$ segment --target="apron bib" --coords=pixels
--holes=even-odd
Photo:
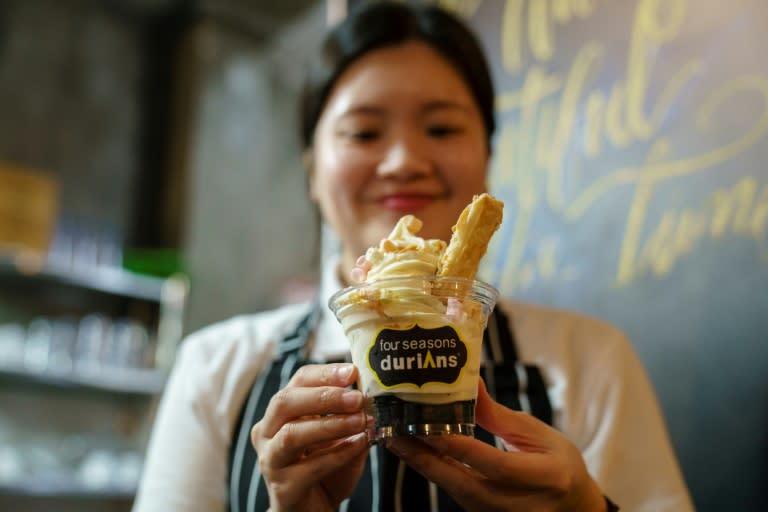
[[[269,509],[269,498],[265,483],[258,470],[257,455],[250,442],[250,430],[264,415],[270,398],[287,384],[294,373],[303,365],[313,363],[303,357],[304,348],[320,317],[320,307],[317,303],[297,325],[296,330],[281,341],[277,360],[257,378],[236,422],[230,455],[229,512],[260,512]],[[450,512],[463,510],[445,492],[413,470],[382,446],[372,446],[363,473],[353,494],[340,505],[339,512],[419,511]],[[508,318],[497,306],[490,318],[485,332],[483,345],[486,357],[481,373],[490,394],[499,402],[512,409],[529,413],[548,424],[552,425],[552,410],[543,378],[538,367],[519,363],[513,331]],[[501,446],[495,437],[477,425],[475,429],[475,437],[489,444]]]

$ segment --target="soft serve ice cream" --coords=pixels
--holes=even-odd
[[[417,235],[423,225],[422,221],[412,215],[406,215],[400,219],[388,237],[382,240],[378,246],[369,248],[366,253],[358,263],[358,269],[364,270],[366,274],[358,275],[367,281],[371,281],[386,278],[435,275],[441,258],[446,248],[446,244],[443,240],[431,239],[423,239]]]
[[[338,292],[331,300],[330,305],[343,327],[351,345],[352,358],[360,373],[360,385],[365,396],[373,400],[378,433],[377,437],[415,433],[451,432],[455,423],[457,431],[470,432],[472,420],[467,419],[477,392],[483,331],[496,298],[496,291],[489,285],[473,280],[480,259],[485,252],[489,240],[501,221],[501,203],[487,194],[476,197],[460,216],[449,245],[442,240],[424,239],[417,235],[423,223],[411,214],[401,218],[389,235],[359,259],[352,277],[363,283]]]

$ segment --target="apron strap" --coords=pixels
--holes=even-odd
[[[304,363],[299,356],[307,338],[317,321],[319,314],[319,307],[313,306],[297,325],[294,332],[285,337],[278,346],[279,358],[273,362],[269,370],[257,378],[235,424],[236,429],[233,436],[230,451],[229,500],[229,511],[234,512],[248,512],[258,510],[267,510],[269,506],[268,491],[258,469],[257,455],[250,441],[250,431],[253,425],[264,416],[271,397],[281,389],[286,386],[291,377]]]

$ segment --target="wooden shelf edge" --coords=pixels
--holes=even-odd
[[[128,394],[155,395],[161,393],[164,388],[167,377],[167,372],[155,369],[102,368],[99,372],[54,372],[50,371],[36,372],[22,367],[0,364],[0,375],[11,379],[56,387],[85,388],[109,392]]]
[[[164,284],[171,278],[162,278],[143,275],[130,272],[119,267],[99,266],[76,266],[69,267],[53,263],[26,264],[8,256],[0,256],[0,274],[21,276],[45,280],[125,297],[141,299],[156,302],[162,301]]]

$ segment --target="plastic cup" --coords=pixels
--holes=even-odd
[[[359,372],[359,384],[375,422],[368,439],[375,444],[397,436],[424,436],[450,434],[474,435],[475,410],[482,350],[483,333],[498,296],[497,290],[482,281],[445,277],[406,277],[380,280],[343,289],[330,297],[329,306],[342,326],[351,346],[352,359]]]

